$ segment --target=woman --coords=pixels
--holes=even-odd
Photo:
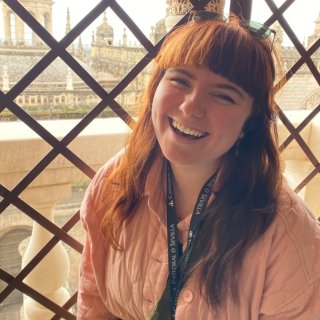
[[[304,204],[281,178],[277,148],[272,89],[275,73],[272,57],[272,41],[268,37],[270,30],[234,20],[227,22],[216,20],[198,21],[201,13],[195,13],[196,20],[176,29],[168,35],[156,59],[153,73],[142,103],[142,112],[123,152],[112,159],[98,172],[87,191],[81,210],[81,215],[87,234],[80,274],[78,305],[78,319],[175,319],[179,320],[198,319],[240,320],[257,319],[291,319],[312,320],[320,319],[320,228]]]

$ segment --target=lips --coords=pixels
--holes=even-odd
[[[185,136],[183,137],[188,137],[194,139],[200,139],[208,135],[210,133],[206,132],[197,130],[186,126],[172,119],[170,119],[171,127],[172,125],[173,130],[179,134]]]

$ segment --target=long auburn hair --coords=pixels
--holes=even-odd
[[[275,77],[275,70],[269,40],[256,38],[252,36],[235,21],[226,22],[212,21],[194,22],[176,28],[167,36],[154,62],[154,67],[149,84],[142,100],[140,116],[128,140],[120,164],[105,184],[105,192],[109,193],[108,188],[117,185],[117,192],[111,209],[106,213],[102,225],[102,230],[114,247],[119,248],[117,235],[125,220],[131,218],[143,193],[146,177],[153,162],[160,150],[155,134],[151,118],[152,101],[157,87],[166,69],[179,65],[208,66],[210,70],[237,84],[254,98],[252,114],[244,125],[244,135],[238,146],[234,145],[225,155],[219,174],[219,183],[215,190],[215,201],[207,208],[206,221],[203,225],[196,245],[202,250],[200,269],[201,286],[205,291],[205,296],[212,307],[221,305],[227,292],[231,292],[234,299],[239,299],[237,283],[240,269],[246,250],[263,234],[273,221],[275,214],[276,199],[281,182],[280,168],[277,145],[276,121],[273,98],[273,84]]]

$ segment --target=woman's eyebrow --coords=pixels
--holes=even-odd
[[[195,79],[195,77],[192,73],[187,70],[183,68],[175,67],[177,68],[171,68],[166,71],[169,72],[178,72],[183,74],[188,77],[192,79]]]
[[[235,85],[226,83],[219,83],[214,86],[221,89],[225,89],[230,90],[236,93],[242,98],[244,99],[245,97],[245,95],[242,89]]]

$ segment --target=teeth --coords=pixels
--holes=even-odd
[[[203,132],[197,131],[197,130],[186,127],[183,125],[179,123],[174,120],[172,120],[172,126],[176,129],[185,134],[190,135],[197,137],[201,137],[205,135],[205,133]]]

